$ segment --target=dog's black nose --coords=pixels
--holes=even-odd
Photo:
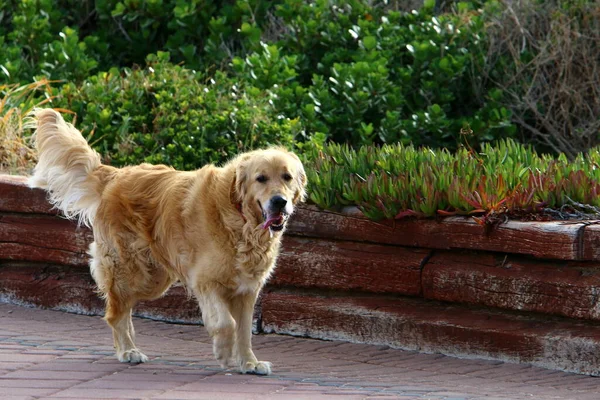
[[[276,210],[281,210],[286,206],[287,202],[287,200],[281,196],[277,195],[271,198],[271,207]]]

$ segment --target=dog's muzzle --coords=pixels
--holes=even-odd
[[[259,201],[264,221],[263,228],[266,229],[270,228],[273,231],[281,231],[290,213],[287,209],[288,207],[288,201],[283,197],[279,195],[274,195],[269,201],[265,210]]]

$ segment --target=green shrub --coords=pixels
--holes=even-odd
[[[79,81],[88,76],[98,65],[96,58],[97,54],[93,51],[89,51],[88,46],[99,47],[97,38],[91,37],[81,41],[77,30],[61,24],[61,9],[56,7],[56,1],[48,0],[25,0],[4,2],[0,4],[0,44],[4,56],[0,61],[0,82],[14,83],[29,82],[36,76],[44,76],[51,79],[65,79]]]
[[[155,131],[171,132],[172,123],[152,118],[154,112],[168,114],[157,102],[154,86],[183,95],[197,92],[197,83],[181,79],[173,85],[145,81],[144,69],[147,55],[168,51],[173,63],[205,82],[212,76],[219,86],[235,85],[249,98],[234,105],[243,121],[249,120],[254,106],[265,109],[259,113],[269,128],[295,121],[288,129],[304,142],[319,133],[334,142],[358,145],[393,143],[456,150],[464,141],[460,133],[468,127],[473,133],[469,140],[473,146],[503,138],[534,140],[540,149],[566,152],[570,159],[598,142],[597,47],[596,32],[598,8],[593,1],[563,2],[521,2],[510,7],[497,0],[466,2],[443,2],[449,12],[439,13],[433,0],[424,1],[421,9],[411,12],[397,11],[399,2],[376,0],[232,0],[227,2],[170,0],[11,0],[0,2],[0,83],[26,83],[43,78],[61,81],[53,83],[66,98],[58,103],[77,108],[78,116],[90,130],[96,125],[101,144],[117,164],[135,161],[130,143],[142,143],[140,138],[131,139],[129,132],[152,135],[158,147],[142,157],[161,157],[190,165],[189,156],[174,153],[190,140],[161,138]],[[116,106],[104,101],[118,102],[117,133],[106,128]],[[226,147],[220,140],[208,138],[207,146]],[[220,106],[210,112],[224,112],[233,108]],[[580,54],[580,63],[569,55]],[[102,87],[102,78],[112,91]],[[225,126],[214,127],[222,133]]]
[[[237,0],[229,2],[212,1],[156,0],[143,1],[135,0],[17,0],[0,2],[0,44],[3,48],[3,58],[0,62],[0,82],[30,82],[32,77],[44,75],[48,78],[79,82],[98,68],[104,72],[113,67],[131,67],[145,64],[146,55],[162,51],[171,53],[174,63],[184,62],[188,68],[200,70],[226,66],[232,56],[258,48],[263,30],[269,31],[270,20],[267,16],[275,2],[260,0]]]
[[[53,105],[74,111],[78,117],[77,124],[99,151],[106,155],[108,161],[115,165],[136,164],[143,161],[168,164],[180,169],[194,169],[210,162],[219,163],[242,151],[272,144],[291,146],[295,136],[302,130],[298,120],[291,120],[278,114],[265,94],[255,88],[245,88],[244,84],[219,73],[204,83],[204,77],[180,66],[171,64],[167,52],[148,57],[148,65],[143,69],[113,70],[90,77],[79,87],[73,84],[64,85]]]
[[[418,11],[407,13],[392,11],[381,4],[361,0],[304,2],[300,0],[287,0],[277,7],[277,14],[288,28],[279,42],[263,44],[263,49],[233,60],[234,71],[255,86],[271,92],[278,108],[289,117],[302,119],[309,133],[322,132],[335,142],[352,144],[387,143],[399,142],[440,147],[456,148],[460,142],[459,131],[468,124],[475,133],[474,142],[485,142],[515,134],[510,112],[499,104],[502,95],[495,90],[480,94],[480,88],[484,85],[479,74],[486,60],[485,23],[488,11],[474,9],[462,2],[457,13],[434,16],[432,1]]]
[[[247,88],[255,87],[266,93],[279,113],[287,118],[300,120],[308,135],[323,133],[331,140],[354,145],[397,142],[453,148],[460,142],[459,130],[468,124],[474,132],[474,143],[514,135],[510,112],[497,103],[503,94],[482,80],[479,73],[485,61],[487,48],[485,23],[494,3],[478,10],[476,4],[459,3],[458,12],[435,15],[432,1],[427,1],[422,9],[410,13],[395,11],[384,2],[359,0],[320,0],[308,3],[301,0],[237,0],[225,3],[213,1],[152,0],[143,2],[135,0],[76,1],[72,0],[24,0],[3,6],[0,40],[8,56],[0,68],[10,82],[28,82],[34,76],[62,79],[78,84],[98,70],[144,65],[147,54],[168,50],[174,63],[183,62],[186,68],[214,74],[219,70],[232,75]]]
[[[111,62],[117,59],[121,65],[143,64],[147,54],[163,51],[171,52],[173,62],[185,62],[188,67],[194,69],[204,69],[214,64],[221,66],[235,54],[258,45],[261,34],[260,24],[265,24],[269,21],[264,17],[274,2],[259,0],[238,0],[227,2],[214,1],[154,0],[146,1],[124,0],[105,0],[96,2],[97,22],[99,29],[94,33],[111,45]]]

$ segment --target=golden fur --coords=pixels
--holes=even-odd
[[[91,273],[106,301],[105,319],[112,328],[117,356],[122,362],[145,362],[148,358],[135,347],[131,311],[138,301],[158,298],[178,279],[198,298],[204,323],[213,340],[214,355],[223,367],[234,363],[243,372],[266,374],[272,372],[270,363],[257,360],[251,348],[251,330],[253,310],[258,294],[273,270],[278,252],[283,227],[295,204],[303,199],[306,179],[302,165],[297,156],[283,149],[274,148],[242,154],[222,167],[208,165],[196,171],[182,172],[168,167],[145,164],[119,169],[101,164],[99,155],[91,149],[79,132],[51,108],[34,111],[34,121],[37,127],[34,139],[40,158],[29,184],[48,190],[50,200],[69,217],[93,227],[94,242],[90,247]]]

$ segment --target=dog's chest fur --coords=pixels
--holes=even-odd
[[[234,282],[236,294],[242,294],[258,291],[267,282],[275,267],[276,260],[280,245],[280,234],[273,238],[270,232],[261,228],[257,229],[255,228],[250,232],[246,232],[243,240],[238,243],[235,264],[236,275],[234,277]]]
[[[227,289],[234,295],[244,295],[258,292],[264,285],[274,270],[276,260],[280,245],[280,234],[272,237],[268,230],[248,224],[248,228],[244,234],[237,236],[235,241],[231,242],[229,253],[226,257],[223,253],[217,258],[212,246],[207,246],[205,241],[203,247],[211,249],[207,253],[197,248],[192,253],[196,255],[190,260],[179,257],[179,261],[187,272],[184,277],[187,285],[200,288],[216,284]],[[186,266],[187,262],[192,262]]]

